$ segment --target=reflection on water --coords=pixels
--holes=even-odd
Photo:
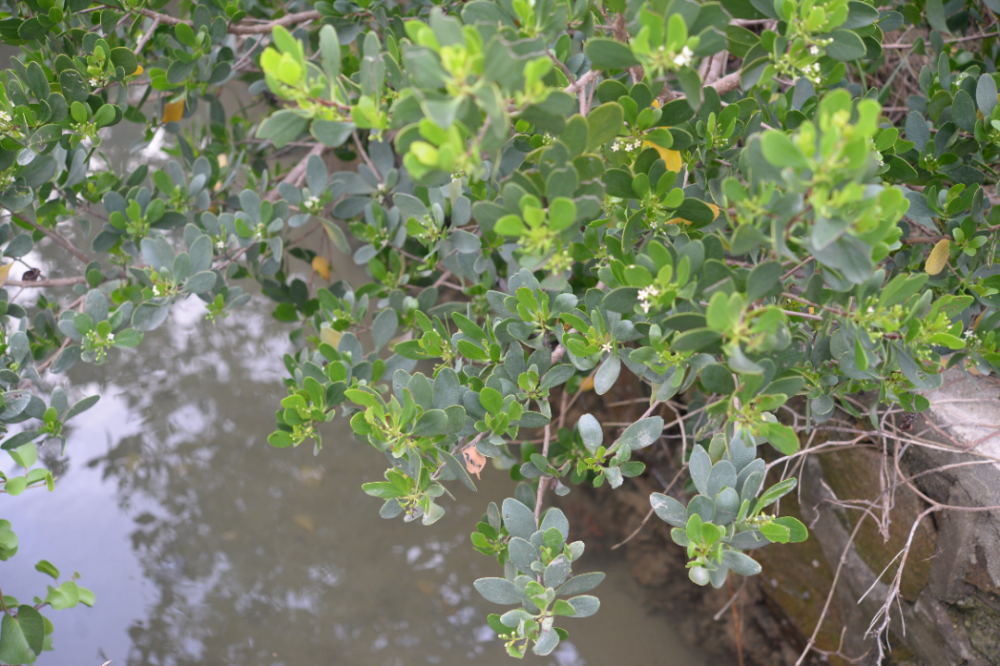
[[[334,664],[369,665],[507,663],[502,647],[484,621],[495,610],[471,589],[474,578],[498,574],[495,562],[472,551],[466,538],[486,501],[500,501],[513,487],[500,473],[486,471],[477,496],[460,487],[446,517],[432,527],[378,519],[379,502],[360,491],[361,482],[375,480],[381,469],[380,454],[346,434],[346,418],[329,423],[322,454],[313,458],[310,447],[277,451],[265,444],[283,390],[279,373],[288,344],[279,326],[267,320],[268,305],[261,300],[215,327],[202,319],[202,305],[193,299],[174,308],[176,316],[138,348],[99,368],[79,366],[70,373],[73,384],[105,396],[97,407],[76,420],[56,493],[35,492],[6,500],[23,545],[18,556],[3,565],[3,592],[26,597],[44,590],[45,578],[31,567],[44,556],[66,571],[79,570],[99,599],[96,608],[54,612],[56,651],[42,656],[40,664],[185,664]],[[572,638],[541,663],[568,666],[611,663],[623,653],[658,664],[699,664],[677,643],[663,619],[646,617],[636,602],[628,574],[612,565],[608,581],[598,590],[604,605],[597,617],[567,622]]]
[[[362,493],[361,482],[380,480],[385,460],[373,449],[352,439],[346,418],[325,425],[323,452],[314,458],[311,445],[294,450],[273,450],[265,441],[275,425],[274,412],[284,394],[282,355],[288,351],[287,330],[268,317],[273,305],[261,297],[216,326],[204,321],[204,306],[196,298],[175,305],[171,319],[135,350],[115,350],[105,367],[76,365],[65,384],[73,397],[101,393],[101,403],[73,421],[65,458],[56,447],[43,450],[43,458],[60,477],[55,492],[34,491],[2,501],[22,544],[18,556],[0,565],[2,592],[28,599],[44,591],[47,578],[32,568],[39,559],[48,558],[65,573],[77,570],[98,598],[96,607],[49,613],[55,625],[55,650],[38,659],[39,666],[142,665],[226,664],[396,666],[423,664],[512,664],[484,618],[502,608],[485,602],[471,587],[476,577],[501,575],[495,561],[473,551],[467,538],[489,500],[500,502],[514,490],[502,473],[486,470],[476,495],[451,483],[458,500],[447,505],[447,516],[431,527],[379,519],[380,502]],[[596,617],[564,622],[572,637],[544,660],[530,656],[525,661],[548,666],[606,666],[627,658],[649,664],[696,666],[704,662],[680,643],[664,619],[645,615],[632,579],[620,564],[583,557],[584,570],[607,570],[609,579],[596,591],[603,605]],[[122,123],[101,149],[116,169],[133,165],[137,127]],[[30,256],[48,277],[62,276],[66,267],[42,246]]]

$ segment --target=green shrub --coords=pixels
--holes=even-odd
[[[497,559],[503,576],[475,581],[485,599],[515,608],[488,619],[514,656],[550,653],[566,635],[556,616],[585,617],[599,610],[592,591],[604,574],[571,572],[584,549],[559,509],[542,510],[547,488],[563,495],[580,483],[618,487],[646,468],[635,453],[659,440],[666,426],[657,408],[684,396],[684,448],[694,496],[688,504],[654,493],[651,506],[688,553],[691,580],[721,587],[730,572],[753,576],[761,567],[743,551],[808,538],[801,522],[763,511],[796,486],[791,478],[765,489],[766,466],[756,447],[769,442],[779,462],[801,456],[799,435],[841,410],[863,420],[854,392],[875,390],[877,403],[921,412],[946,366],[997,372],[996,330],[1000,321],[994,196],[1000,128],[996,75],[998,35],[987,31],[998,1],[870,4],[862,0],[605,0],[475,0],[468,2],[185,0],[168,14],[165,0],[5,0],[0,12],[0,40],[21,50],[0,77],[0,242],[4,256],[21,262],[46,237],[63,252],[73,277],[50,279],[0,266],[0,286],[44,291],[32,307],[15,303],[18,293],[0,289],[0,333],[3,445],[25,473],[1,477],[8,495],[54,481],[36,462],[39,443],[64,437],[62,424],[97,401],[96,395],[71,406],[62,388],[40,396],[27,388],[80,362],[105,364],[167,320],[172,302],[196,296],[214,321],[252,300],[236,283],[256,279],[295,343],[272,446],[320,445],[326,421],[349,420],[355,436],[386,455],[385,481],[362,486],[382,503],[381,516],[432,523],[443,514],[449,481],[468,485],[487,457],[518,481],[513,497],[489,506],[472,536],[472,547]],[[93,595],[70,579],[30,606],[7,596],[0,635],[0,662],[29,664],[50,643],[51,625],[37,610],[93,603]],[[648,388],[649,411],[613,438],[591,414],[567,424],[566,407],[587,386],[605,396],[625,368]],[[130,122],[172,136],[169,165],[120,173],[98,160],[103,129]],[[270,107],[231,111],[220,94],[239,80]],[[330,271],[348,255],[371,276],[363,285],[330,280]],[[0,520],[0,560],[17,552],[9,522]],[[319,227],[337,250],[323,254],[302,244]],[[775,416],[795,397],[806,412],[792,427]],[[348,166],[329,174],[327,152]],[[301,149],[288,172],[279,159]],[[311,291],[309,270],[325,285]]]

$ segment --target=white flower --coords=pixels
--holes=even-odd
[[[310,196],[305,202],[306,207],[313,207],[317,206],[319,202],[319,198],[315,196]]]
[[[154,285],[152,290],[154,295],[156,296],[160,296],[161,294],[159,287],[160,286]]]
[[[89,80],[90,86],[95,87],[99,85],[99,81],[96,77],[91,77]]]
[[[640,290],[638,294],[640,300],[648,300],[652,298],[658,297],[660,293],[657,288],[653,285],[648,287]]]
[[[112,343],[115,338],[115,336],[113,333],[109,333],[107,337],[107,341]]]
[[[612,147],[612,151],[617,153],[620,149],[620,143],[616,141]]]
[[[5,111],[0,111],[0,124],[7,124],[11,122],[11,117],[9,113]]]
[[[603,344],[601,350],[602,348],[602,352],[612,352],[613,346],[612,342],[608,341]]]
[[[216,242],[216,247],[221,250],[226,248],[226,243],[222,240],[220,240]]]
[[[815,45],[814,45],[809,48],[809,53],[814,56],[818,56],[819,54],[819,48]]]
[[[638,297],[640,300],[640,306],[642,309],[644,314],[647,314],[652,306],[651,299],[658,297],[661,294],[654,284],[650,286],[639,290]]]
[[[674,57],[673,61],[676,66],[683,67],[688,65],[692,62],[693,56],[693,52],[689,47],[685,45],[677,56]]]

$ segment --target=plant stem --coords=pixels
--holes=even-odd
[[[541,476],[539,481],[534,512],[536,523],[539,523],[545,489],[547,480],[547,476]],[[547,458],[551,436],[551,425],[545,425],[542,456]]]

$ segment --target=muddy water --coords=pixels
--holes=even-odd
[[[379,480],[385,462],[381,454],[353,439],[346,418],[326,425],[323,451],[315,458],[310,447],[275,451],[265,441],[274,426],[274,410],[284,395],[282,355],[289,350],[287,329],[268,316],[273,304],[261,297],[215,326],[205,320],[202,302],[192,298],[175,306],[172,318],[134,351],[112,351],[110,364],[99,367],[79,365],[63,380],[73,396],[101,393],[101,403],[73,421],[65,457],[53,447],[42,454],[59,477],[55,493],[36,490],[2,502],[2,516],[10,519],[22,542],[18,556],[0,565],[2,592],[25,599],[44,592],[48,579],[32,568],[39,559],[49,559],[65,573],[80,571],[82,584],[96,592],[97,606],[49,613],[55,627],[55,649],[37,660],[41,666],[137,665],[252,664],[387,666],[512,663],[484,619],[501,608],[484,601],[471,587],[476,577],[500,575],[495,561],[473,551],[467,537],[489,501],[501,502],[514,488],[504,473],[487,468],[476,494],[452,483],[457,500],[447,503],[448,515],[431,527],[379,519],[379,502],[360,491],[361,482]],[[581,571],[605,570],[609,578],[596,591],[603,605],[596,617],[562,622],[572,635],[548,658],[527,657],[527,663],[573,666],[630,663],[697,666],[705,661],[673,633],[666,618],[646,615],[633,579],[619,559],[584,557]],[[122,124],[101,147],[114,167],[127,170],[144,161],[162,164],[163,155],[128,150],[139,136],[134,125]],[[51,278],[75,271],[43,247],[29,257]],[[339,276],[357,278],[356,267],[339,265]]]
[[[67,572],[77,570],[97,596],[98,606],[50,613],[56,627],[54,652],[43,655],[38,664],[199,664],[323,664],[378,665],[506,663],[502,646],[485,623],[486,614],[497,611],[470,587],[476,577],[498,574],[494,561],[471,550],[467,536],[487,501],[501,501],[513,488],[501,472],[487,469],[475,495],[460,486],[445,518],[431,528],[378,518],[379,502],[366,496],[358,486],[380,475],[381,454],[349,437],[346,418],[327,425],[324,450],[315,458],[310,449],[274,450],[265,441],[274,424],[273,409],[285,392],[280,382],[281,356],[288,348],[281,326],[268,321],[262,299],[217,326],[204,321],[202,306],[193,299],[175,307],[174,317],[135,351],[121,354],[105,367],[77,367],[70,373],[73,384],[105,396],[97,407],[75,420],[65,459],[49,451],[50,463],[61,475],[55,492],[35,491],[3,501],[23,544],[18,555],[0,566],[3,592],[24,598],[43,592],[46,578],[31,567],[45,557]],[[675,637],[664,618],[647,616],[639,604],[631,577],[618,561],[583,557],[588,569],[602,567],[610,576],[599,589],[602,610],[592,618],[565,621],[572,638],[547,659],[529,658],[530,662],[568,666],[613,664],[624,655],[638,663],[690,665],[702,662]]]

